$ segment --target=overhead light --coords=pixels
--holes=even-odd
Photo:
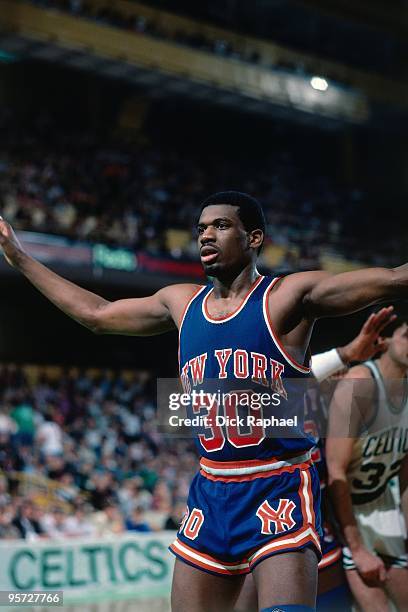
[[[326,79],[322,78],[323,77],[314,76],[313,78],[312,76],[310,83],[312,87],[316,90],[324,92],[328,89],[329,85]]]

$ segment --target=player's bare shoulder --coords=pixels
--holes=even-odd
[[[371,405],[376,389],[376,383],[368,366],[363,363],[361,363],[349,369],[343,379],[344,384],[350,387],[350,392],[357,398],[360,403]]]
[[[350,379],[362,379],[373,380],[372,375],[369,368],[365,365],[363,364],[359,364],[355,366],[351,368],[350,368],[345,376],[345,378]]]
[[[307,303],[307,296],[318,283],[329,275],[323,271],[312,271],[310,272],[302,272],[285,275],[278,277],[272,282],[268,297],[268,307],[277,329],[284,334],[293,329],[303,321],[307,322],[308,318]]]
[[[376,386],[375,381],[372,376],[369,367],[364,364],[358,364],[348,370],[344,377],[338,383],[334,396],[334,402],[338,407],[335,409],[347,414],[351,410],[353,414],[353,422],[361,424],[361,423],[368,422],[373,411],[373,401],[376,390]]]
[[[202,289],[204,285],[194,284],[193,283],[189,284],[185,283],[186,284],[180,284],[170,285],[165,287],[159,291],[160,298],[167,307],[176,326],[179,327],[182,318],[187,306],[194,296]]]
[[[278,277],[272,288],[270,295],[271,296],[279,294],[280,298],[287,294],[293,298],[291,299],[303,297],[318,284],[322,280],[332,275],[329,272],[321,270],[316,270],[314,271],[296,272]]]
[[[351,367],[341,379],[338,384],[336,392],[340,390],[344,393],[346,389],[349,395],[360,395],[370,400],[375,388],[375,382],[368,366],[362,363],[352,367]]]

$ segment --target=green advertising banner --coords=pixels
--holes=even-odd
[[[0,541],[0,590],[25,591],[62,590],[64,594],[64,603],[86,603],[128,598],[165,597],[170,593],[174,557],[166,548],[174,540],[175,532],[162,532],[157,534],[129,534],[107,538],[44,540],[32,542],[17,540]]]

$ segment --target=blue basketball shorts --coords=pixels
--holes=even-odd
[[[275,554],[312,547],[321,559],[320,485],[317,471],[308,454],[285,461],[274,459],[263,461],[217,462],[202,458],[200,462],[200,470],[193,479],[189,494],[186,513],[183,519],[176,539],[170,547],[171,551],[184,562],[201,570],[218,575],[230,576],[250,573],[259,562]]]
[[[321,541],[321,546],[322,558],[318,565],[319,571],[323,570],[337,563],[342,557],[342,547],[334,533],[334,532],[329,522],[322,520],[323,535]]]

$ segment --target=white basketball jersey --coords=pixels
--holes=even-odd
[[[347,474],[353,505],[368,504],[382,495],[386,489],[389,481],[399,473],[401,463],[408,450],[408,395],[406,386],[404,399],[400,407],[396,407],[390,400],[382,377],[379,369],[375,362],[368,361],[363,364],[369,368],[376,383],[377,389],[376,409],[370,423],[366,427],[360,438],[355,441],[351,461],[348,467]]]

